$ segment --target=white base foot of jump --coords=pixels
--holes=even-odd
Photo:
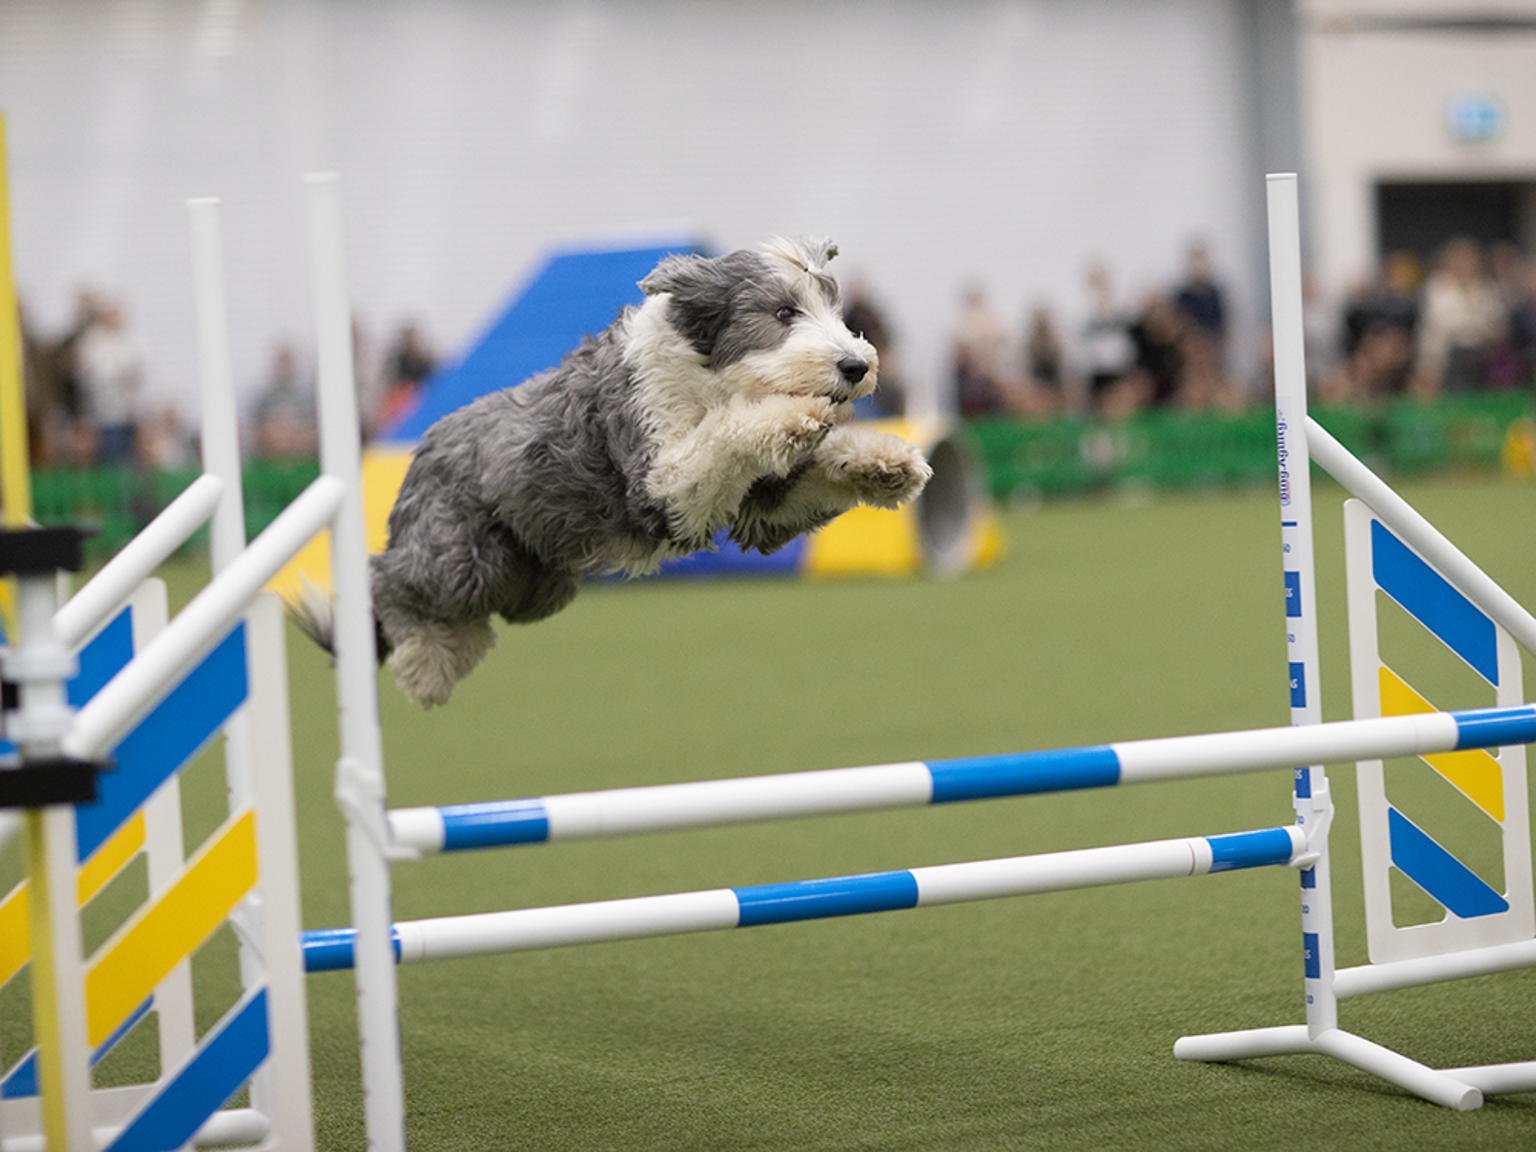
[[[1438,1071],[1356,1035],[1334,1028],[1311,1037],[1305,1024],[1183,1037],[1175,1043],[1174,1054],[1178,1059],[1219,1062],[1275,1055],[1326,1054],[1394,1084],[1431,1102],[1462,1112],[1480,1108],[1485,1093],[1528,1090],[1536,1086],[1536,1063],[1502,1065]]]
[[[1518,1062],[1513,1063],[1446,1069],[1442,1070],[1443,1074],[1472,1085],[1479,1089],[1485,1096],[1506,1093],[1536,1091],[1536,1062]]]
[[[271,1122],[265,1114],[249,1108],[233,1108],[215,1112],[197,1131],[191,1144],[196,1147],[240,1145],[247,1146],[260,1144],[272,1135]],[[0,1138],[0,1149],[4,1152],[47,1152],[46,1138],[41,1133]],[[107,1147],[122,1134],[121,1118],[115,1123],[105,1127],[93,1127],[92,1135],[98,1147]],[[144,1095],[130,1088],[114,1090],[117,1099],[139,1100]],[[41,1128],[40,1117],[28,1114],[31,1128]]]

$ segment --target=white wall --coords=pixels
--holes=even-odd
[[[1326,282],[1338,286],[1359,278],[1376,263],[1375,185],[1382,180],[1444,181],[1490,179],[1536,181],[1536,0],[1512,0],[1489,6],[1426,0],[1306,0],[1302,53],[1306,104],[1307,170],[1316,267]],[[1506,111],[1505,130],[1496,139],[1480,142],[1459,141],[1448,128],[1447,111],[1451,97],[1468,93],[1496,97]],[[1501,22],[1478,24],[1470,18],[1491,13]]]
[[[1093,257],[1109,260],[1126,295],[1176,275],[1190,239],[1209,240],[1243,317],[1250,320],[1262,173],[1252,155],[1243,0],[652,0],[648,3],[524,0],[6,0],[0,7],[0,108],[8,114],[15,256],[21,293],[43,328],[64,324],[76,286],[93,282],[126,298],[158,392],[191,395],[194,368],[183,198],[210,194],[224,198],[238,379],[252,385],[279,337],[309,338],[300,174],[319,167],[343,173],[352,296],[374,335],[413,315],[449,350],[469,341],[552,242],[681,219],[721,249],[777,234],[831,234],[843,247],[842,272],[866,272],[889,307],[916,377],[937,380],[961,285],[979,279],[1011,318],[1043,299],[1070,316],[1081,311],[1083,268]]]

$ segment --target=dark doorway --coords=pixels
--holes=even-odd
[[[1530,252],[1536,244],[1536,182],[1380,182],[1376,190],[1379,253],[1410,250],[1428,262],[1443,243],[1454,236],[1468,236],[1486,245],[1501,242],[1515,243]]]

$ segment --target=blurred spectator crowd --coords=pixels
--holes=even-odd
[[[1130,303],[1121,300],[1108,265],[1089,266],[1083,320],[1068,331],[1047,302],[1033,305],[1018,324],[1007,323],[980,286],[965,289],[950,346],[948,370],[951,407],[965,418],[1001,416],[1031,419],[1078,413],[1113,419],[1155,408],[1228,412],[1271,400],[1273,367],[1267,335],[1248,357],[1233,354],[1228,294],[1209,251],[1197,243],[1188,249],[1181,274]],[[1308,281],[1304,289],[1306,357],[1313,396],[1321,404],[1367,403],[1393,397],[1430,398],[1443,394],[1536,386],[1536,260],[1516,246],[1457,238],[1447,242],[1428,264],[1409,252],[1391,252],[1370,278],[1331,300]],[[191,462],[196,452],[196,434],[174,402],[151,399],[142,358],[122,303],[90,289],[79,292],[73,318],[62,332],[41,334],[22,317],[30,443],[36,466],[133,465],[170,469]],[[318,450],[314,381],[309,361],[297,345],[284,341],[274,346],[264,378],[253,382],[241,424],[247,454],[258,459],[312,459]],[[417,323],[406,322],[378,350],[361,324],[354,323],[354,362],[365,436],[371,437],[411,410],[439,358]],[[856,279],[846,286],[846,322],[877,346],[882,383],[874,398],[876,415],[902,414],[909,384],[891,325],[867,281]]]
[[[37,331],[21,313],[30,454],[35,467],[141,466],[148,468],[176,468],[192,462],[197,450],[197,431],[174,401],[155,397],[145,386],[144,356],[131,331],[124,304],[88,287],[77,294],[73,317],[62,332],[47,334]],[[312,369],[298,346],[285,340],[274,347],[265,375],[246,393],[251,399],[239,419],[245,453],[254,459],[310,460],[318,454],[316,395]],[[382,355],[377,352],[361,324],[353,323],[354,368],[365,436],[370,438],[410,409],[439,359],[417,324],[408,321],[397,328]]]
[[[952,374],[956,409],[965,417],[992,415],[1048,416],[1068,412],[1091,412],[1111,419],[1152,407],[1175,405],[1189,409],[1233,408],[1245,405],[1247,389],[1234,380],[1228,366],[1229,315],[1225,289],[1219,284],[1209,251],[1199,245],[1190,248],[1182,281],[1146,293],[1135,307],[1121,303],[1108,266],[1092,264],[1086,275],[1087,310],[1078,331],[1065,332],[1050,305],[1036,304],[1015,333],[1003,323],[982,288],[966,289],[952,348]]]
[[[1309,345],[1317,345],[1318,367],[1311,379],[1324,402],[1364,401],[1400,395],[1432,397],[1440,394],[1531,386],[1536,370],[1536,261],[1511,243],[1484,247],[1463,236],[1445,243],[1427,270],[1419,259],[1406,251],[1389,254],[1375,278],[1352,289],[1341,309],[1324,311],[1312,318]]]
[[[1119,299],[1109,266],[1095,263],[1087,270],[1085,319],[1073,330],[1066,330],[1049,304],[1035,304],[1017,326],[1005,321],[981,287],[966,288],[950,346],[949,377],[953,409],[964,417],[1004,416],[1035,418],[1078,412],[1113,419],[1155,407],[1203,411],[1235,410],[1273,398],[1272,346],[1266,334],[1248,357],[1233,354],[1228,297],[1207,247],[1195,243],[1187,252],[1182,274],[1130,304]],[[1322,404],[1365,403],[1397,396],[1431,398],[1446,393],[1530,387],[1536,382],[1536,261],[1512,244],[1484,247],[1465,237],[1446,242],[1428,267],[1412,253],[1392,252],[1372,277],[1330,301],[1306,284],[1304,307],[1306,358],[1313,395]],[[849,327],[864,331],[880,351],[884,392],[890,329],[861,285],[849,294]],[[900,385],[886,406],[900,410]]]

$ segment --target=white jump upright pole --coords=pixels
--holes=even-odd
[[[193,264],[201,409],[201,454],[204,475],[216,476],[223,486],[209,525],[211,568],[215,578],[235,563],[247,545],[236,395],[229,335],[229,319],[221,226],[221,206],[218,198],[198,198],[187,201]],[[240,709],[224,727],[225,777],[230,812],[238,811],[254,803],[256,767],[249,709]],[[265,939],[261,895],[254,893],[245,897],[230,918],[240,931],[239,961],[243,988],[248,991],[267,982],[266,964],[254,941]],[[251,1104],[260,1113],[270,1114],[274,1108],[271,1066],[263,1065],[251,1083]]]
[[[220,201],[212,197],[188,200],[189,223],[192,245],[199,360],[203,472],[222,479],[224,486],[210,525],[210,553],[215,574],[232,564],[246,545],[242,484],[235,392],[230,350],[228,312],[220,222]]]
[[[1306,432],[1307,397],[1302,306],[1299,206],[1296,174],[1269,174],[1267,189],[1278,457],[1291,714],[1292,725],[1313,725],[1322,721],[1317,632],[1311,489],[1311,462]],[[1301,872],[1307,1032],[1312,1038],[1337,1027],[1337,1004],[1333,990],[1334,956],[1330,867],[1326,845],[1333,808],[1323,765],[1297,766],[1293,799],[1298,822],[1308,833],[1310,852],[1317,854],[1316,863]]]
[[[1479,1088],[1338,1028],[1328,835],[1333,809],[1323,766],[1316,763],[1296,768],[1294,799],[1298,825],[1307,831],[1307,854],[1301,863],[1302,915],[1305,961],[1305,1024],[1180,1038],[1173,1051],[1181,1059],[1223,1061],[1271,1055],[1311,1053],[1329,1055],[1396,1084],[1430,1101],[1459,1110],[1477,1109],[1484,1099]],[[1299,208],[1296,174],[1271,174],[1267,179],[1277,423],[1288,651],[1293,726],[1310,727],[1321,724],[1312,540],[1311,497],[1302,314]]]
[[[332,521],[331,566],[334,606],[334,644],[341,750],[336,772],[336,797],[346,819],[352,922],[356,929],[356,990],[368,1147],[376,1152],[403,1152],[405,1147],[403,1078],[398,1023],[382,746],[377,697],[377,660],[360,477],[359,422],[354,379],[350,316],[341,239],[339,181],[333,173],[306,176],[318,340],[321,470],[346,485],[345,495]]]

